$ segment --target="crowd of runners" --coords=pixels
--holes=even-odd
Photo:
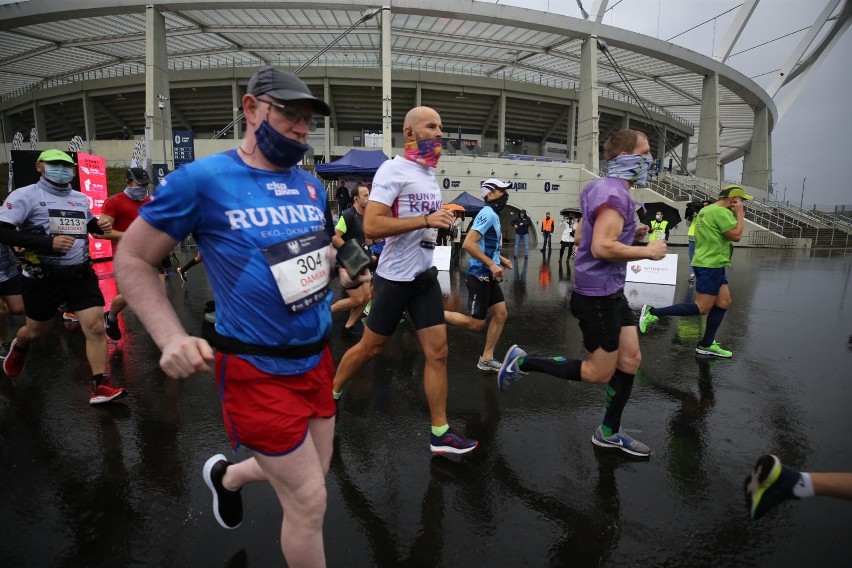
[[[121,340],[118,316],[129,305],[161,350],[160,368],[173,379],[213,370],[231,450],[245,446],[253,456],[235,464],[220,453],[209,458],[201,470],[212,495],[214,517],[226,529],[238,528],[243,518],[241,489],[254,482],[270,482],[282,506],[281,549],[290,566],[322,566],[325,562],[322,527],[327,501],[326,482],[344,385],[369,361],[380,356],[405,316],[411,322],[424,355],[423,386],[430,413],[429,448],[432,453],[464,455],[475,450],[479,443],[451,424],[447,414],[449,348],[446,324],[487,332],[477,369],[495,373],[498,388],[534,388],[535,374],[606,386],[603,416],[591,435],[592,445],[643,459],[653,450],[627,434],[621,423],[641,361],[640,338],[661,318],[707,315],[705,332],[694,349],[698,357],[734,357],[715,337],[732,299],[725,269],[730,266],[732,244],[743,235],[744,202],[752,198],[740,186],[728,186],[693,218],[695,302],[662,307],[644,306],[638,315],[629,306],[623,292],[627,262],[643,259],[660,260],[668,253],[666,238],[646,240],[650,227],[638,223],[629,187],[644,184],[652,159],[647,135],[630,129],[614,132],[604,145],[608,176],[591,182],[581,191],[579,223],[573,217],[563,225],[563,243],[576,250],[570,308],[581,329],[586,356],[531,356],[536,345],[512,346],[501,360],[493,353],[510,315],[499,283],[514,263],[502,254],[501,210],[507,205],[510,183],[494,178],[481,182],[484,206],[474,219],[461,246],[469,257],[466,279],[468,312],[446,311],[433,257],[439,230],[449,230],[457,219],[444,208],[434,170],[441,156],[443,127],[439,113],[430,107],[412,108],[403,124],[404,152],[380,166],[369,187],[359,183],[348,192],[352,205],[334,220],[324,184],[299,166],[319,116],[329,116],[331,108],[294,75],[265,66],[254,74],[241,101],[247,127],[237,149],[189,163],[161,180],[153,200],[148,194],[149,178],[143,169],[129,168],[125,190],[107,200],[100,218],[94,218],[83,194],[70,188],[76,164],[66,152],[48,149],[38,157],[39,182],[12,191],[0,212],[0,354],[6,376],[22,375],[31,344],[50,331],[58,312],[73,313],[86,339],[86,354],[92,373],[91,405],[127,397],[126,389],[111,384],[106,369],[107,339]],[[852,498],[852,474],[801,473],[782,465],[776,456],[764,455],[743,486],[750,513],[756,519],[783,500],[818,495]],[[169,301],[162,280],[173,248],[191,234],[199,254],[176,272],[185,283],[189,269],[203,260],[215,299],[215,326],[203,339],[187,333]],[[107,308],[87,251],[89,237],[113,240],[119,293]],[[335,365],[329,346],[334,311],[348,313],[343,334],[357,340]],[[25,323],[10,340],[4,315],[24,313]],[[338,278],[346,296],[332,305],[331,280]]]

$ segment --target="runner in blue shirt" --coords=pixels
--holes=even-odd
[[[481,184],[481,192],[486,204],[477,215],[463,243],[463,248],[471,257],[469,262],[466,280],[468,291],[468,307],[470,315],[455,312],[445,311],[445,319],[448,324],[464,327],[471,330],[478,331],[484,327],[487,316],[491,313],[491,321],[488,327],[484,349],[476,367],[480,370],[498,372],[502,362],[494,358],[494,349],[501,335],[507,316],[506,302],[499,284],[503,278],[503,268],[512,269],[512,262],[501,255],[502,235],[499,214],[508,201],[508,191],[512,184],[496,179],[488,179]]]
[[[332,453],[335,407],[331,394],[333,363],[327,344],[331,324],[329,283],[334,268],[335,250],[330,244],[333,229],[324,184],[297,166],[307,150],[308,133],[316,128],[315,115],[329,115],[330,109],[296,76],[265,66],[255,73],[242,100],[247,127],[240,148],[191,163],[167,176],[124,237],[115,262],[121,290],[162,351],[161,367],[172,378],[183,378],[199,371],[209,371],[208,361],[215,358],[215,373],[225,424],[234,451],[240,444],[253,451],[253,457],[234,465],[221,454],[211,457],[203,467],[203,476],[212,493],[214,518],[225,528],[236,528],[242,520],[241,488],[249,482],[270,481],[288,517],[281,531],[281,548],[288,565],[325,565],[322,525],[326,502],[325,480]],[[162,257],[191,232],[202,253],[216,300],[216,330],[207,340],[186,334],[157,279],[157,267]]]

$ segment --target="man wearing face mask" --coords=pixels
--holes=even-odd
[[[416,107],[407,113],[403,126],[405,153],[383,163],[375,175],[364,219],[364,231],[367,238],[385,238],[386,242],[375,272],[373,300],[361,340],[344,354],[334,379],[334,398],[339,399],[344,385],[363,365],[381,353],[393,334],[402,316],[407,312],[415,328],[425,356],[424,387],[431,414],[430,450],[434,453],[464,454],[476,448],[477,441],[463,437],[449,426],[446,415],[447,385],[447,338],[442,295],[436,269],[431,265],[439,227],[449,228],[454,216],[442,207],[441,192],[434,174],[442,149],[442,123],[437,111],[427,107]]]
[[[733,352],[723,348],[714,340],[716,333],[732,300],[725,269],[731,266],[733,243],[740,240],[744,226],[743,200],[749,200],[754,198],[737,185],[729,184],[722,190],[716,203],[703,207],[692,220],[695,227],[695,253],[691,264],[696,277],[696,291],[694,303],[677,304],[661,308],[654,308],[646,304],[642,307],[639,326],[641,332],[645,333],[648,327],[658,321],[660,317],[679,316],[698,316],[707,314],[705,333],[695,350],[697,354],[731,359]]]
[[[642,259],[660,260],[666,255],[666,242],[662,240],[653,241],[646,246],[637,245],[647,233],[649,227],[637,224],[635,212],[636,206],[627,191],[632,184],[644,185],[652,159],[647,137],[641,132],[626,129],[615,132],[604,144],[605,157],[610,161],[607,177],[593,181],[584,188],[580,197],[582,217],[575,232],[577,247],[574,290],[570,302],[572,314],[578,319],[588,357],[584,360],[561,357],[551,358],[531,357],[517,345],[510,348],[498,373],[498,386],[502,390],[524,373],[539,372],[566,380],[607,384],[605,415],[590,440],[595,446],[606,449],[618,449],[632,456],[645,457],[650,455],[650,448],[621,431],[622,413],[631,394],[635,375],[641,360],[635,314],[630,308],[623,292],[627,262]]]
[[[20,328],[3,363],[3,370],[10,378],[22,374],[31,343],[51,330],[57,309],[63,302],[69,311],[75,312],[85,337],[87,356],[93,378],[93,388],[89,404],[104,403],[126,396],[126,389],[113,387],[105,374],[106,368],[107,346],[103,323],[104,300],[89,257],[87,234],[100,235],[111,231],[111,224],[107,219],[99,220],[92,215],[85,195],[71,188],[70,183],[74,179],[76,165],[69,155],[54,149],[41,152],[36,167],[43,177],[35,184],[17,189],[8,196],[0,212],[0,243],[24,248],[22,293],[27,323]]]
[[[501,335],[507,316],[506,304],[499,284],[503,278],[503,268],[512,270],[512,262],[500,254],[502,243],[502,235],[499,215],[507,203],[511,183],[495,179],[488,179],[481,184],[482,197],[486,204],[477,215],[464,241],[463,248],[470,256],[466,281],[468,292],[468,302],[469,316],[458,312],[445,311],[444,315],[447,323],[476,331],[481,330],[485,325],[486,318],[490,313],[491,319],[488,328],[483,352],[477,363],[478,370],[498,372],[502,363],[494,357],[494,349]]]
[[[669,239],[669,224],[667,220],[664,220],[664,215],[662,211],[657,211],[654,220],[651,221],[650,227],[650,231],[648,239],[649,241],[653,241],[661,239],[668,241]]]
[[[142,168],[128,168],[126,175],[126,186],[123,192],[110,196],[104,203],[100,219],[110,221],[113,229],[101,238],[113,241],[114,257],[117,252],[120,240],[131,224],[138,216],[140,207],[151,200],[148,194],[148,187],[151,182],[147,172]],[[118,314],[126,307],[127,303],[120,291],[113,299],[109,311],[104,314],[104,323],[107,336],[116,341],[120,340],[122,335],[117,320]],[[169,262],[168,257],[163,262]]]
[[[219,454],[208,459],[201,473],[213,497],[213,515],[223,528],[234,529],[243,521],[241,489],[252,482],[269,481],[287,517],[281,524],[280,545],[288,566],[325,566],[322,526],[326,504],[326,478],[332,453],[335,405],[331,396],[333,361],[328,345],[331,323],[329,280],[334,270],[336,251],[330,244],[334,231],[326,191],[320,181],[297,166],[307,152],[309,132],[316,128],[316,115],[330,115],[330,106],[313,95],[307,85],[294,75],[264,66],[252,76],[242,100],[247,130],[238,148],[187,164],[166,177],[125,234],[115,262],[119,283],[128,301],[162,351],[160,366],[173,379],[211,370],[207,362],[215,360],[215,375],[225,426],[234,451],[241,445],[252,451],[252,457],[235,464]],[[187,334],[158,281],[157,268],[161,259],[191,232],[204,259],[216,304],[215,332],[208,333],[209,340]],[[354,285],[340,269],[344,287]]]

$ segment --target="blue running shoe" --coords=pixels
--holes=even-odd
[[[608,437],[604,436],[600,426],[595,431],[591,440],[594,445],[604,448],[611,449],[619,449],[631,455],[641,457],[646,457],[650,455],[651,451],[649,447],[642,443],[633,439],[620,431]]]
[[[783,465],[775,455],[766,454],[759,458],[750,476],[745,479],[744,488],[746,503],[750,511],[751,518],[755,520],[760,518],[767,512],[783,501],[800,498],[793,493],[793,489],[799,481],[801,476],[798,471]]]
[[[440,436],[431,435],[430,446],[431,452],[435,454],[443,454],[447,453],[454,454],[465,454],[475,449],[478,445],[478,441],[465,438],[450,428],[446,433]]]
[[[519,369],[518,360],[527,356],[528,354],[516,344],[510,347],[506,354],[499,370],[497,379],[499,390],[504,391],[513,382],[525,374]]]

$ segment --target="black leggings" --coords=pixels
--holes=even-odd
[[[560,258],[564,257],[563,256],[564,250],[567,246],[568,250],[568,255],[570,258],[574,246],[574,242],[570,242],[560,241]]]

